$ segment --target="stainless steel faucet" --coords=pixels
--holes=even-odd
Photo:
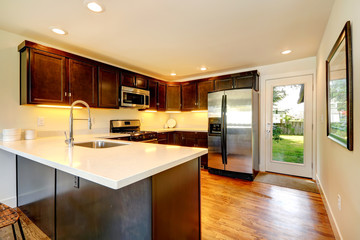
[[[69,134],[69,138],[67,138],[66,133],[65,131],[65,135],[66,139],[65,141],[69,146],[73,146],[74,145],[73,128],[73,121],[76,120],[87,120],[88,122],[88,128],[91,129],[92,125],[90,112],[90,108],[88,104],[84,101],[80,100],[76,100],[78,101],[73,102],[71,106],[70,112],[69,123],[69,129],[70,127]],[[74,119],[73,116],[73,107],[77,104],[78,104],[80,103],[87,107],[88,113],[88,119]]]

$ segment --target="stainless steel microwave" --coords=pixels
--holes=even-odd
[[[123,107],[130,107],[144,109],[149,108],[150,96],[150,92],[147,90],[123,86],[121,88],[121,104],[119,104]]]

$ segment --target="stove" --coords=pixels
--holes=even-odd
[[[140,124],[141,126],[140,120],[110,120],[110,132],[113,133],[129,134],[130,135],[129,139],[130,141],[145,142],[151,142],[156,143],[157,141],[157,133],[152,131],[140,131]],[[122,138],[117,138],[122,140],[124,139]]]

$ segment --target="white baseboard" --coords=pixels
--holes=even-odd
[[[332,229],[336,239],[339,240],[343,240],[341,233],[336,220],[334,217],[331,207],[329,204],[328,200],[324,191],[320,180],[318,175],[316,173],[316,182],[318,186],[320,193],[326,209],[327,214],[329,218]]]
[[[4,199],[0,199],[0,202],[9,206],[13,208],[17,207],[16,206],[16,198],[15,196],[10,198]]]

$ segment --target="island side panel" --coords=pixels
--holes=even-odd
[[[55,169],[46,166],[19,156],[17,156],[17,205],[26,215],[34,223],[51,239],[55,239],[55,226],[54,222],[55,218]]]
[[[152,178],[153,215],[153,239],[159,240],[176,239],[201,239],[200,198],[200,158],[195,159],[168,170],[155,175]]]
[[[80,178],[79,183],[79,188],[74,187],[75,177],[67,173],[57,170],[57,197],[56,218],[57,240],[68,239],[121,239],[128,240],[141,239],[151,239],[151,178],[147,178],[118,190],[114,190]]]

